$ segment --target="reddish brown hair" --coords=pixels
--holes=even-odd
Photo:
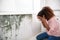
[[[42,7],[44,8],[39,12],[37,16],[39,16],[43,17],[43,14],[48,21],[51,17],[55,16],[54,15],[53,10],[49,7],[47,5],[46,7]]]

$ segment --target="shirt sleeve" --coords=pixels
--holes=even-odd
[[[50,28],[50,30],[48,32],[49,35],[53,35],[57,34],[57,32],[59,28],[59,23],[56,21],[52,21],[54,22],[51,22],[49,26]]]

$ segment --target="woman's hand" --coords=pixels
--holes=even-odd
[[[48,24],[47,23],[47,18],[46,20],[44,14],[43,17],[38,16],[38,18],[42,23],[45,28],[49,31],[49,29],[50,29]]]
[[[42,22],[46,21],[44,14],[43,17],[39,16],[37,18]]]

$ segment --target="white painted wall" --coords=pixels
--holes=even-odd
[[[53,9],[60,9],[60,0],[46,0],[45,2],[46,4],[44,5],[49,6]]]
[[[15,9],[15,1],[13,0],[0,0],[0,12],[3,11],[8,11],[6,12],[10,11],[14,11]]]
[[[3,14],[17,14],[17,13],[20,14],[32,14],[33,19],[32,26],[32,32],[33,34],[31,35],[34,35],[40,32],[40,31],[44,31],[44,28],[39,26],[42,26],[41,22],[38,20],[36,16],[38,12],[43,8],[41,7],[48,6],[49,6],[53,9],[60,9],[59,6],[60,8],[60,3],[59,5],[60,0],[0,0],[0,12],[2,11]],[[59,14],[60,12],[55,12],[55,14],[60,16]],[[16,13],[14,13],[15,11]],[[12,13],[11,12],[12,10]],[[9,13],[7,13],[7,12],[8,12]],[[0,13],[0,14],[1,14],[2,13]],[[41,29],[43,30],[40,30]],[[30,33],[29,32],[29,34],[30,34]]]
[[[27,12],[32,13],[32,11],[33,7],[32,9],[33,4],[33,0],[0,0],[0,13],[1,11],[4,12]]]

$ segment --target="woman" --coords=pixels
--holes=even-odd
[[[49,40],[60,40],[60,25],[57,19],[54,14],[52,9],[50,7],[46,6],[47,7],[43,7],[43,9],[38,13],[37,18],[41,21],[43,25],[46,29],[47,31],[43,33],[38,35],[36,38],[38,40],[42,40],[46,38]]]

